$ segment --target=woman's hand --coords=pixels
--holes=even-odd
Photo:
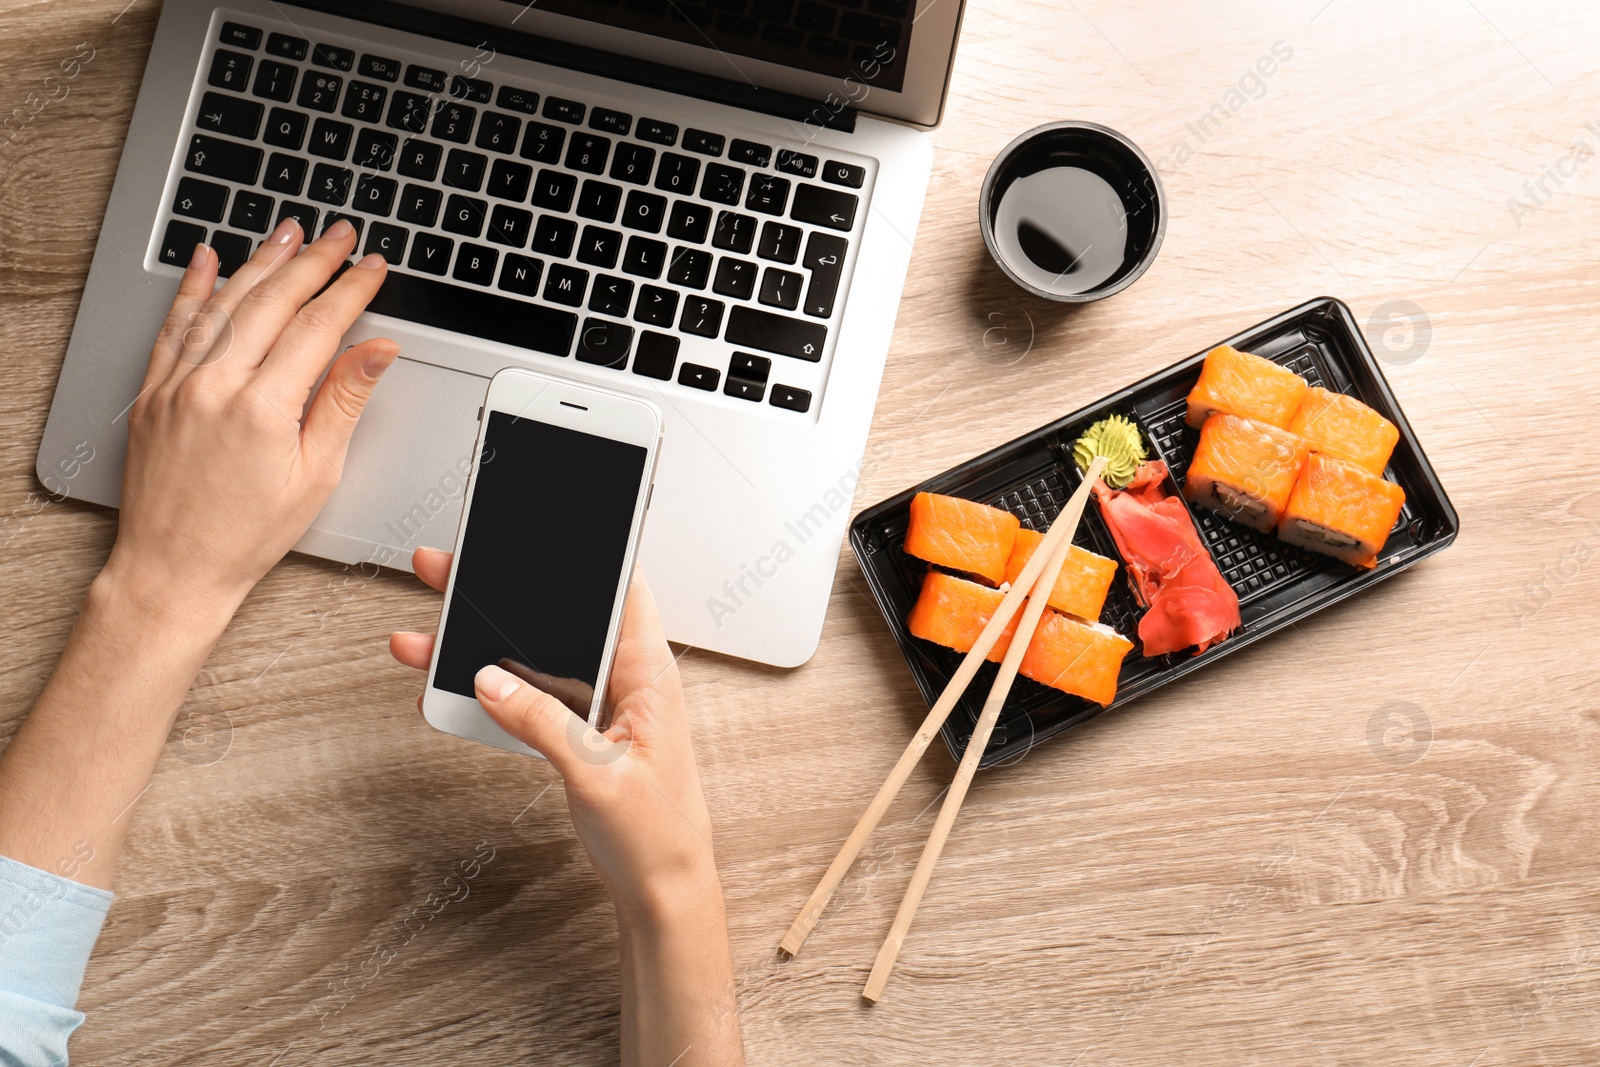
[[[219,263],[211,248],[198,246],[152,352],[146,379],[128,414],[129,438],[118,537],[106,570],[118,579],[182,609],[230,614],[251,588],[301,537],[339,481],[348,441],[381,373],[395,360],[399,346],[384,338],[365,341],[334,359],[338,342],[382,284],[387,270],[382,256],[368,255],[330,285],[329,279],[352,252],[357,235],[342,219],[301,252],[302,234],[294,220],[285,220],[220,290],[214,291]],[[327,376],[311,399],[312,388],[326,369]]]

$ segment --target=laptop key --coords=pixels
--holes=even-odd
[[[680,296],[676,291],[652,285],[644,285],[640,289],[634,313],[635,320],[650,325],[671,327],[676,316]]]
[[[693,128],[689,128],[684,132],[682,145],[688,151],[711,156],[722,156],[725,142],[724,136]]]
[[[266,234],[272,224],[272,197],[264,197],[258,192],[251,192],[247,189],[240,189],[234,196],[234,210],[227,212],[227,223],[235,229],[252,230],[258,234]]]
[[[691,201],[679,200],[673,203],[667,226],[667,235],[675,239],[696,243],[703,243],[709,231],[712,209]]]
[[[215,223],[222,221],[229,191],[226,187],[184,176],[179,182],[172,208],[174,213]]]
[[[364,127],[357,132],[352,162],[359,167],[387,172],[394,164],[398,146],[398,138],[393,134]]]
[[[475,108],[460,103],[444,103],[439,108],[434,118],[430,134],[435,138],[462,144],[468,143],[475,118],[477,113]]]
[[[442,193],[438,190],[414,184],[407,184],[401,197],[398,215],[400,221],[430,228],[436,224],[442,201]]]
[[[355,54],[353,50],[339,46],[317,43],[312,50],[311,57],[313,64],[349,73],[354,64]]]
[[[267,144],[292,150],[299,150],[302,146],[309,122],[309,117],[302,113],[275,107],[269,111],[264,133],[262,138]]]
[[[281,102],[287,102],[292,98],[294,86],[298,75],[298,68],[293,65],[263,58],[258,67],[252,90],[253,95]]]
[[[339,221],[347,221],[353,227],[358,247],[363,228],[364,220],[357,216],[341,212],[329,212],[323,217],[321,233],[324,234]]]
[[[623,236],[620,232],[593,225],[584,226],[576,258],[583,263],[604,268],[615,267],[622,248]],[[620,314],[625,314],[625,307]]]
[[[651,278],[659,277],[665,264],[667,246],[662,242],[638,236],[629,237],[624,256],[622,268],[625,273]]]
[[[185,168],[195,173],[247,185],[256,184],[264,153],[260,148],[197,134],[191,138],[185,161]]]
[[[665,146],[673,146],[676,142],[679,128],[674,124],[668,123],[658,120],[646,118],[639,121],[635,136],[642,140]]]
[[[478,148],[509,154],[516,149],[522,120],[514,116],[492,111],[486,111],[479,125],[479,129],[475,143]]]
[[[750,381],[763,383],[767,381],[771,366],[771,360],[765,357],[743,352],[735,352],[730,361],[728,374]]]
[[[212,236],[211,245],[218,257],[218,277],[230,277],[248,260],[255,244],[249,236],[225,231],[216,231]]]
[[[595,107],[591,113],[589,121],[590,128],[620,136],[626,136],[629,132],[632,125],[632,117],[626,113],[602,107]]]
[[[723,391],[727,395],[759,403],[763,398],[765,391],[764,383],[750,381],[735,377],[730,374]]]
[[[486,201],[457,194],[451,194],[447,200],[441,226],[446,231],[469,237],[477,237],[481,234],[487,213],[488,206]]]
[[[754,348],[813,362],[819,362],[826,339],[827,329],[821,325],[744,306],[735,305],[729,314],[725,340],[739,348]]]
[[[496,250],[484,246],[463,242],[457,254],[456,265],[452,275],[455,279],[479,285],[492,285],[499,254]]]
[[[412,138],[406,141],[400,151],[398,172],[404,176],[430,182],[436,178],[442,155],[442,148],[437,144]]]
[[[536,113],[539,96],[536,92],[502,84],[496,97],[496,106],[508,110],[531,114]]]
[[[368,307],[369,311],[517,347],[558,356],[568,355],[578,317],[574,314],[481,290],[401,272],[391,272]],[[427,235],[417,234],[416,241]]]
[[[611,140],[597,135],[579,132],[571,137],[566,157],[566,166],[570,169],[593,174],[603,174]]]
[[[715,391],[720,377],[720,372],[716,369],[690,363],[686,363],[681,367],[678,377],[678,382],[684,385],[708,391]]]
[[[274,152],[268,159],[262,182],[263,186],[272,191],[294,196],[300,195],[303,189],[309,165],[305,160],[295,156]]]
[[[812,178],[816,175],[818,160],[816,156],[797,152],[787,149],[778,149],[775,166],[778,171],[797,175],[804,178]]]
[[[258,28],[234,22],[224,22],[221,28],[219,43],[252,50],[258,49],[262,39],[262,31]]]
[[[631,142],[620,142],[617,147],[610,170],[610,176],[614,179],[642,185],[648,182],[656,154],[653,148]]]
[[[667,207],[667,199],[662,196],[637,190],[628,193],[621,223],[627,227],[651,233],[659,233],[662,227]]]
[[[707,164],[699,195],[701,199],[729,205],[738,205],[743,190],[745,174],[742,170],[721,164]]]
[[[782,215],[786,206],[791,183],[788,179],[762,174],[756,174],[752,176],[745,205],[748,209],[772,215]]]
[[[279,207],[276,223],[280,223],[286,218],[294,218],[300,226],[302,235],[308,237],[317,232],[317,223],[319,215],[318,209],[306,204],[287,201],[281,201]]]
[[[584,181],[575,208],[577,214],[582,217],[609,223],[615,220],[620,202],[622,193],[621,187],[604,182],[589,179]]]
[[[350,170],[319,163],[313,168],[310,186],[307,193],[309,198],[329,205],[342,206],[346,203],[353,174]]]
[[[555,97],[549,97],[545,101],[542,113],[545,118],[578,125],[583,122],[586,109],[582,103]]]
[[[758,167],[765,167],[769,163],[772,150],[769,146],[735,138],[730,145],[728,156],[730,161],[743,163]]]
[[[800,221],[834,229],[847,231],[852,227],[859,199],[856,195],[815,185],[801,184],[795,192],[791,216]]]
[[[219,49],[214,54],[208,77],[208,83],[214,87],[241,92],[245,91],[254,62],[251,56],[226,49]]]
[[[618,317],[625,317],[631,304],[634,285],[630,280],[610,275],[596,275],[588,306],[590,310]]]
[[[396,91],[392,97],[385,124],[391,128],[417,135],[426,132],[431,112],[431,103],[426,97],[403,91]]]
[[[713,248],[745,254],[749,252],[755,239],[756,229],[756,221],[754,217],[724,210],[718,212],[715,231],[712,237]]]
[[[758,268],[753,262],[724,257],[719,261],[712,291],[720,295],[741,299],[747,299],[754,293]]]
[[[480,154],[459,149],[452,149],[446,154],[441,180],[444,185],[451,187],[475,192],[481,190],[488,164],[488,158]]]
[[[531,202],[536,206],[564,213],[571,205],[577,186],[577,180],[573,175],[560,171],[545,169],[540,171],[533,188]]]
[[[203,241],[206,235],[205,227],[172,219],[167,225],[157,257],[162,263],[183,268],[187,267],[193,255],[195,247]]]
[[[769,402],[774,406],[801,413],[808,411],[812,394],[807,390],[779,384],[773,386]]]
[[[531,297],[537,296],[543,268],[543,261],[536,258],[515,253],[508,253],[504,258],[498,285],[500,289]]]
[[[362,174],[358,181],[352,207],[367,214],[387,217],[392,211],[398,186],[395,180],[371,174]]]
[[[365,122],[378,123],[383,119],[383,106],[389,91],[383,86],[372,83],[351,80],[346,91],[341,113],[345,117]]]
[[[831,316],[843,271],[843,261],[848,248],[847,239],[830,234],[816,232],[808,239],[803,265],[811,274],[811,282],[805,297],[804,314],[824,318]]]
[[[763,225],[760,239],[757,249],[757,255],[763,258],[791,264],[795,262],[799,254],[802,231],[797,227],[769,220]]]
[[[401,265],[409,234],[406,229],[389,223],[373,221],[369,228],[363,254],[377,253],[383,256],[390,265]]]
[[[307,54],[309,41],[300,37],[275,32],[268,35],[265,51],[269,54],[296,61],[304,60]]]
[[[632,327],[607,320],[586,317],[579,334],[576,356],[578,361],[621,370],[625,368],[634,332]]]
[[[684,298],[683,310],[679,322],[680,331],[698,336],[712,338],[717,337],[721,326],[725,305],[721,302],[698,296],[690,295]]]
[[[576,307],[582,304],[588,276],[587,271],[559,263],[551,265],[544,292],[544,300]]]
[[[570,255],[577,232],[577,225],[570,220],[549,215],[541,215],[536,225],[531,245],[532,250],[556,258],[565,258]]]
[[[654,184],[657,189],[688,195],[692,194],[700,166],[699,161],[676,153],[663,153]]]
[[[530,166],[502,159],[494,161],[490,171],[486,191],[489,195],[502,199],[521,202],[527,198],[532,180],[533,171]]]
[[[202,129],[244,139],[253,139],[259,131],[264,111],[263,105],[242,98],[209,91],[203,94],[195,125]]]
[[[822,179],[826,182],[858,189],[862,187],[865,177],[865,167],[830,160],[822,167]]]
[[[396,60],[364,53],[360,60],[358,71],[363,77],[373,78],[392,83],[398,79],[402,65]]]
[[[404,85],[431,93],[443,93],[447,85],[447,77],[444,71],[417,65],[407,65],[404,77]]]
[[[680,341],[676,336],[645,330],[640,333],[632,368],[634,373],[662,381],[671,381]]]
[[[495,205],[491,213],[488,228],[488,241],[520,249],[527,244],[533,224],[533,216],[531,212],[501,204]]]
[[[527,123],[520,152],[521,157],[544,163],[553,164],[559,163],[566,133],[564,129],[544,123],[531,122]]]
[[[337,160],[344,160],[348,154],[354,134],[354,127],[349,124],[319,117],[314,123],[307,151],[312,155]]]
[[[448,268],[454,246],[452,239],[425,232],[419,232],[414,235],[411,252],[407,262],[411,269],[442,276]]]
[[[297,100],[299,107],[331,114],[335,111],[343,85],[343,80],[338,76],[309,71],[302,80]]]
[[[710,252],[698,249],[688,249],[679,247],[673,250],[667,274],[667,281],[673,284],[689,288],[704,289],[709,280],[713,257]]]

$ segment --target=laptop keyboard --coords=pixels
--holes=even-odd
[[[370,311],[726,397],[733,403],[804,414],[817,404],[842,306],[852,241],[864,221],[869,160],[778,147],[752,135],[697,127],[582,99],[568,91],[447,72],[437,59],[377,53],[246,22],[224,21],[205,60],[199,102],[156,255],[161,263],[182,267],[201,240],[214,246],[224,275],[233,273],[277,222],[292,216],[312,235],[344,218],[358,229],[360,252],[384,255],[392,268]]]

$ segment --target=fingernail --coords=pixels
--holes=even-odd
[[[398,347],[390,346],[384,346],[376,349],[368,354],[363,363],[363,373],[370,378],[377,378],[392,364],[399,351]]]
[[[291,242],[299,232],[299,224],[294,218],[285,218],[278,225],[268,239],[267,244],[286,244]]]
[[[324,232],[324,236],[329,238],[340,239],[350,236],[353,232],[353,228],[347,220],[341,219],[338,220]]]
[[[521,684],[515,676],[495,665],[489,665],[482,668],[475,677],[475,685],[478,691],[491,700],[498,703],[510,696]]]
[[[384,257],[378,253],[369,253],[357,262],[355,266],[362,269],[377,269],[385,263]]]
[[[189,265],[190,269],[196,269],[203,265],[209,250],[208,246],[203,243],[198,243],[194,248]]]

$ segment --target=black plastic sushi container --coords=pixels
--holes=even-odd
[[[1373,569],[1363,569],[1308,552],[1199,508],[1189,512],[1221,573],[1239,596],[1242,627],[1200,656],[1187,651],[1145,659],[1136,645],[1139,607],[1110,533],[1091,500],[1076,535],[1077,544],[1120,563],[1100,620],[1136,643],[1122,665],[1114,709],[1411,566],[1452,543],[1459,530],[1459,519],[1345,303],[1320,297],[1221,342],[1272,360],[1300,374],[1312,385],[1355,396],[1391,421],[1401,434],[1384,476],[1404,488],[1406,503]],[[1153,459],[1165,460],[1174,481],[1166,491],[1181,498],[1179,487],[1198,441],[1198,432],[1185,423],[1186,398],[1199,376],[1205,351],[868,508],[851,525],[851,544],[876,601],[931,707],[964,657],[950,649],[911,636],[906,624],[929,565],[903,552],[911,498],[921,490],[975,500],[1016,513],[1026,528],[1044,531],[1081,481],[1071,457],[1072,444],[1092,423],[1114,413],[1129,417],[1139,426]],[[984,767],[1019,759],[1029,748],[1108,709],[1018,676],[982,761]],[[954,758],[961,757],[998,667],[985,663],[940,731]]]

